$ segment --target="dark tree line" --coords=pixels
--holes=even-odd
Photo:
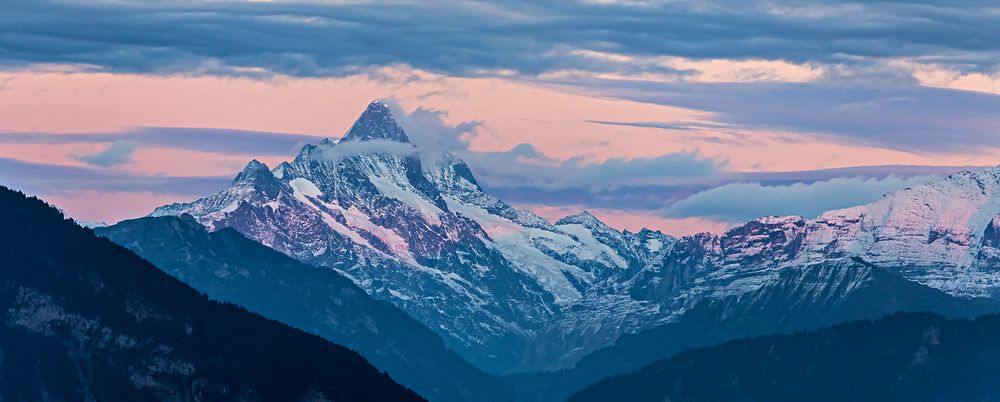
[[[0,186],[0,399],[5,400],[149,400],[260,400],[264,401],[343,400],[401,401],[422,399],[377,370],[356,352],[230,304],[218,303],[163,272],[130,251],[79,226],[42,201]]]

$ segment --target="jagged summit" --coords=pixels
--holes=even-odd
[[[291,169],[291,165],[287,162],[282,162],[273,168],[271,172],[274,177],[278,179],[282,179],[287,171]]]
[[[603,228],[607,226],[606,224],[601,221],[595,216],[587,210],[584,210],[579,213],[567,216],[557,220],[555,224],[557,225],[579,224],[590,229]]]
[[[385,140],[409,143],[409,138],[393,117],[387,105],[375,99],[368,106],[343,138],[343,141],[354,141]]]
[[[455,155],[414,154],[415,149],[384,103],[372,101],[343,138],[305,146],[299,156],[268,171],[261,162],[251,162],[231,187],[196,201],[157,208],[153,216],[189,214],[213,230],[229,228],[302,261],[340,271],[374,297],[395,303],[443,337],[447,345],[481,367],[495,373],[566,368],[591,350],[613,344],[621,334],[640,332],[676,319],[702,300],[736,297],[780,282],[786,270],[856,256],[910,280],[962,296],[1000,296],[1000,172],[996,169],[953,175],[946,179],[890,193],[872,204],[828,212],[810,221],[798,216],[761,217],[718,234],[704,233],[678,238],[645,229],[637,233],[617,231],[586,211],[560,219],[554,225],[529,211],[519,209],[481,189],[468,166]],[[830,280],[839,280],[838,271],[830,271]]]
[[[559,315],[561,308],[579,299],[600,281],[639,262],[632,249],[650,242],[629,238],[588,216],[587,223],[558,228],[529,211],[518,209],[483,191],[468,165],[454,154],[419,155],[385,104],[372,101],[343,138],[305,145],[293,161],[280,163],[270,172],[261,162],[251,162],[231,187],[193,202],[159,207],[152,216],[189,214],[213,231],[229,227],[252,239],[308,263],[339,270],[377,298],[392,301],[446,338],[447,344],[477,364],[495,372],[508,371],[520,357],[516,355]],[[612,316],[611,331],[622,328]]]
[[[430,175],[438,177],[438,181],[446,185],[462,185],[463,181],[477,190],[482,191],[476,179],[468,165],[461,159],[450,153],[445,153],[436,160],[423,165],[431,170]]]
[[[268,167],[267,165],[255,159],[253,159],[234,179],[232,183],[233,188],[255,189],[269,196],[274,196],[281,191],[281,184]]]
[[[234,179],[233,184],[243,182],[254,181],[261,177],[273,176],[266,165],[256,159],[252,159],[246,166]]]

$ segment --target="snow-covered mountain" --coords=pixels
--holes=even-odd
[[[991,296],[996,293],[1000,252],[1000,170],[958,174],[924,186],[894,192],[870,205],[829,212],[812,221],[797,217],[768,217],[757,219],[718,235],[700,234],[677,239],[655,231],[619,232],[586,212],[550,223],[531,212],[517,209],[482,190],[466,163],[451,155],[420,155],[384,104],[373,101],[342,139],[305,146],[295,159],[271,168],[252,160],[227,189],[193,202],[159,207],[152,215],[191,215],[211,229],[232,228],[251,238],[300,260],[338,270],[375,297],[392,302],[444,337],[448,345],[477,365],[492,372],[527,371],[568,367],[590,351],[612,344],[618,337],[674,321],[702,300],[735,296],[779,282],[781,271],[854,256],[897,273],[904,278],[960,296]]]
[[[246,236],[303,261],[336,269],[376,297],[391,301],[445,337],[449,345],[481,367],[501,372],[517,364],[524,349],[553,322],[563,317],[565,308],[579,301],[594,284],[642,264],[631,250],[644,244],[661,248],[674,240],[666,235],[650,235],[640,238],[615,231],[588,214],[565,218],[554,225],[527,211],[518,210],[481,190],[466,163],[449,155],[435,156],[433,165],[426,166],[384,103],[372,102],[342,139],[305,146],[295,159],[270,169],[252,160],[227,189],[189,204],[173,204],[156,209],[153,216],[190,214],[211,229],[234,228]]]
[[[652,258],[639,270],[626,272],[594,288],[577,304],[588,308],[577,308],[560,320],[554,333],[575,335],[586,334],[586,329],[573,328],[594,318],[593,311],[608,310],[615,299],[633,312],[623,315],[639,322],[605,335],[613,337],[636,328],[648,328],[675,321],[700,302],[744,295],[780,285],[783,274],[823,263],[837,264],[846,258],[856,258],[907,280],[963,298],[997,298],[1000,293],[1000,215],[1000,167],[976,172],[962,172],[928,184],[889,193],[871,204],[827,212],[812,221],[796,216],[774,216],[758,218],[718,235],[703,233],[678,239],[659,255]],[[799,304],[816,304],[831,294],[809,291],[814,286],[802,284],[799,288]],[[845,273],[832,268],[812,283],[838,284],[837,288],[851,287],[839,277]],[[560,357],[542,353],[532,356],[536,362]],[[533,349],[552,352],[552,344]],[[577,355],[562,357],[574,362]],[[598,339],[596,343],[605,343],[609,339]]]
[[[701,234],[681,239],[661,263],[652,264],[630,279],[630,291],[644,299],[660,300],[686,292],[710,295],[717,292],[729,293],[756,288],[770,280],[773,271],[848,257],[857,257],[869,263],[891,271],[906,279],[962,297],[996,297],[1000,288],[1000,272],[997,230],[1000,220],[1000,167],[976,172],[962,172],[921,186],[890,192],[871,204],[827,212],[812,221],[795,216],[758,218],[721,235]]]

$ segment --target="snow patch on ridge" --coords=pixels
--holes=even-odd
[[[595,238],[592,231],[583,225],[579,224],[567,224],[556,226],[563,232],[573,235],[581,242],[584,247],[578,249],[578,253],[584,258],[598,260],[607,260],[614,265],[620,268],[628,268],[628,263],[617,251],[601,242]]]
[[[490,213],[480,207],[465,204],[451,197],[444,197],[449,209],[476,221],[490,237],[489,242],[506,258],[518,268],[537,279],[542,286],[554,296],[556,304],[565,305],[580,299],[581,294],[566,277],[565,273],[581,277],[587,275],[580,268],[564,263],[537,249],[533,240],[541,238],[550,240],[554,244],[567,244],[573,240],[566,236],[535,228],[526,228],[511,221]]]
[[[370,176],[369,179],[382,195],[395,199],[412,208],[419,212],[424,218],[428,222],[435,225],[441,225],[440,215],[444,212],[442,210],[419,195],[409,191],[405,190],[398,185],[389,180],[378,176]]]
[[[657,239],[649,239],[647,242],[646,247],[648,251],[652,253],[656,253],[660,251],[661,250],[663,246],[663,242],[661,240]]]
[[[312,182],[310,180],[303,178],[297,178],[289,181],[289,184],[292,188],[295,195],[300,195],[310,197],[319,197],[323,195],[322,191]]]

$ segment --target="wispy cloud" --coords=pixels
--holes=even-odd
[[[394,102],[388,101],[394,115],[428,163],[434,163],[434,159],[445,152],[454,154],[465,160],[472,168],[479,179],[488,186],[509,187],[518,186],[544,188],[551,190],[582,188],[591,190],[618,188],[624,186],[671,183],[712,176],[726,169],[725,162],[705,157],[695,152],[673,152],[654,157],[632,158],[612,158],[598,161],[586,155],[579,156],[563,160],[547,156],[531,144],[523,143],[505,151],[477,151],[470,148],[471,141],[479,132],[480,122],[472,121],[450,124],[444,121],[447,112],[421,108],[407,114]]]
[[[695,153],[671,153],[652,158],[611,159],[598,162],[582,157],[559,160],[547,157],[529,144],[522,144],[506,152],[477,152],[468,148],[470,137],[477,135],[478,125],[470,122],[452,126],[444,122],[444,112],[422,109],[408,115],[390,102],[401,123],[421,150],[427,149],[419,144],[434,144],[429,149],[454,153],[465,159],[482,185],[505,200],[523,205],[598,209],[634,215],[658,215],[676,224],[687,219],[701,219],[698,227],[708,227],[706,222],[733,224],[764,215],[801,215],[811,219],[824,211],[868,203],[890,191],[920,184],[941,176],[976,167],[887,165],[786,172],[732,172],[727,169],[725,163],[702,157]],[[670,124],[638,123],[642,127],[661,128]]]
[[[686,131],[712,129],[727,129],[732,127],[720,124],[689,122],[636,122],[616,121],[594,120],[587,120],[587,122],[595,124],[632,127],[647,128],[653,128],[667,130]]]
[[[107,146],[104,150],[94,153],[77,155],[73,158],[90,165],[105,167],[110,167],[122,165],[133,161],[133,154],[137,147],[137,143],[126,141],[116,141]]]
[[[549,83],[592,94],[626,100],[694,109],[712,113],[710,124],[745,129],[779,130],[810,136],[819,136],[854,145],[872,146],[918,153],[964,152],[975,153],[996,147],[1000,140],[1000,95],[910,85],[884,86],[871,83],[857,84],[828,82],[727,84],[713,83],[673,83],[627,80],[593,80],[549,82]],[[599,122],[603,124],[616,124],[677,130],[696,127],[653,123]]]
[[[52,194],[65,195],[76,191],[143,192],[200,196],[221,190],[232,181],[232,177],[215,177],[211,176],[191,177],[179,177],[132,174],[113,170],[34,163],[7,158],[0,158],[0,184],[37,194]]]
[[[233,155],[276,156],[283,156],[296,153],[303,145],[320,141],[324,137],[295,134],[208,128],[158,127],[143,127],[112,133],[24,133],[0,132],[0,144],[108,144],[107,148],[97,153],[76,155],[75,159],[95,166],[110,167],[130,162],[133,154],[137,149],[160,147]]]
[[[378,154],[383,155],[390,155],[398,157],[405,157],[417,154],[417,150],[413,145],[394,141],[384,140],[369,140],[360,142],[338,142],[335,146],[321,149],[319,156],[328,161],[335,162],[347,157],[358,155]]]
[[[826,211],[864,204],[871,202],[888,192],[925,183],[937,177],[934,176],[920,176],[908,178],[890,177],[880,179],[850,178],[840,178],[810,183],[798,183],[787,185],[766,186],[756,182],[748,183],[744,182],[728,184],[700,192],[677,202],[665,209],[664,216],[675,218],[702,217],[724,222],[736,223],[762,216],[775,215],[796,215],[811,219]]]
[[[829,209],[862,204],[873,200],[887,191],[912,185],[929,177],[942,177],[959,171],[981,169],[973,166],[920,166],[893,165],[889,166],[870,166],[804,171],[776,172],[726,172],[673,184],[645,185],[625,185],[611,189],[597,189],[588,187],[548,188],[527,186],[485,185],[489,191],[510,202],[527,205],[572,206],[594,209],[609,209],[638,212],[674,219],[693,217],[710,218],[715,221],[734,223],[758,216],[796,214],[807,216]],[[811,206],[805,201],[811,197],[821,199]],[[787,200],[776,200],[767,197],[787,196]],[[751,194],[746,199],[741,195],[740,190]]]

